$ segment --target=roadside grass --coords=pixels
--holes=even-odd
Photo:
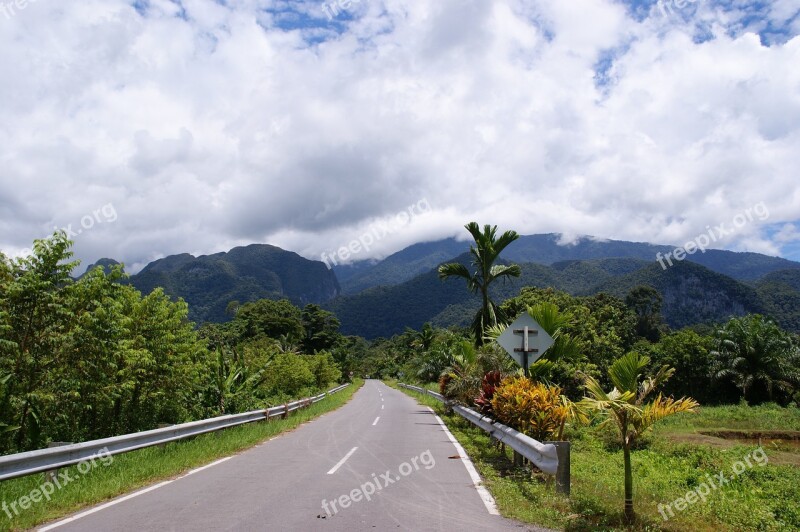
[[[795,426],[797,412],[774,406],[754,407],[740,406],[703,408],[697,415],[677,416],[651,435],[646,448],[633,452],[635,503],[638,521],[632,526],[624,526],[622,516],[623,490],[623,464],[621,451],[614,447],[605,429],[588,427],[570,431],[568,438],[572,443],[571,466],[571,498],[557,495],[550,477],[513,464],[510,449],[502,450],[487,434],[455,415],[447,415],[444,406],[434,399],[405,389],[400,390],[436,410],[470,456],[504,516],[524,522],[569,531],[627,530],[646,531],[686,531],[800,530],[800,468],[790,465],[776,465],[773,460],[778,452],[763,445],[770,462],[761,467],[753,454],[759,444],[731,442],[725,449],[703,444],[675,442],[671,437],[675,433],[689,434],[697,429],[782,430]],[[672,505],[672,516],[666,506],[696,489],[722,472],[729,483],[718,489],[710,489],[705,501],[698,500],[681,511]],[[660,503],[668,520],[659,513]],[[746,456],[752,465],[747,467]]]
[[[115,456],[106,467],[99,459],[94,468],[82,475],[75,466],[62,469],[75,480],[55,491],[49,501],[43,500],[22,511],[17,503],[18,516],[9,507],[12,503],[38,489],[46,481],[42,473],[0,482],[0,505],[5,504],[0,511],[0,530],[25,530],[40,524],[63,517],[82,509],[170,478],[175,478],[190,470],[222,458],[239,453],[281,433],[289,431],[345,404],[363,384],[363,380],[355,379],[352,385],[307,408],[293,413],[287,418],[247,424],[181,441],[170,443],[162,448],[152,447]]]

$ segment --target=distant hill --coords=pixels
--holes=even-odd
[[[643,284],[650,285],[660,292],[663,298],[663,313],[666,321],[673,329],[695,324],[719,322],[731,316],[737,316],[749,313],[765,313],[767,307],[755,289],[732,278],[716,273],[706,267],[686,261],[678,263],[664,271],[659,264],[652,264],[628,274],[617,277],[599,284],[590,290],[583,290],[581,295],[600,292],[605,292],[623,299],[635,287]]]
[[[157,287],[163,287],[166,293],[175,297],[182,297],[189,305],[189,318],[199,323],[206,321],[223,322],[231,317],[225,314],[228,303],[235,300],[242,303],[263,298],[277,299],[286,298],[299,306],[311,303],[323,303],[339,295],[340,287],[334,273],[321,262],[308,260],[294,253],[271,245],[254,244],[244,247],[236,247],[229,252],[197,257],[187,254],[174,255],[150,263],[136,275],[131,276],[130,282],[145,294]]]
[[[119,262],[113,259],[107,258],[102,258],[87,267],[83,274],[77,277],[78,279],[82,277],[88,273],[88,272],[97,267],[102,267],[106,274],[110,273],[112,267],[120,264]]]
[[[800,270],[793,269],[773,272],[765,276],[755,284],[757,291],[765,303],[770,314],[776,317],[781,326],[789,330],[800,331]]]
[[[770,308],[758,290],[746,284],[692,262],[679,262],[664,271],[658,264],[634,258],[558,262],[552,265],[521,263],[522,274],[520,278],[495,287],[493,297],[499,302],[516,295],[523,286],[552,287],[578,296],[604,292],[624,298],[631,289],[640,284],[650,284],[664,296],[663,314],[668,324],[675,328],[698,323],[722,322],[733,316],[756,312],[769,313]],[[428,321],[441,326],[467,325],[480,304],[479,297],[469,294],[463,281],[455,279],[440,281],[435,270],[431,270],[396,286],[371,288],[357,295],[344,295],[325,305],[341,319],[343,332],[373,338],[402,332],[407,327],[418,328]],[[467,253],[454,260],[466,264],[470,260]]]
[[[435,242],[414,244],[380,261],[360,261],[350,265],[342,265],[332,267],[341,283],[343,294],[354,294],[374,286],[399,284],[420,274],[430,270],[439,264],[468,250],[470,245],[466,242],[459,242],[452,238]]]
[[[560,243],[562,237],[556,234],[524,235],[507,247],[502,256],[507,260],[519,263],[536,263],[550,265],[565,262],[612,258],[635,259],[655,263],[658,252],[663,256],[675,250],[674,246],[611,240],[600,240],[589,237],[581,237],[573,243]],[[342,284],[343,294],[353,294],[375,286],[393,286],[404,282],[469,249],[469,242],[447,239],[423,244],[415,244],[380,261],[363,261],[334,268]],[[756,281],[765,275],[778,270],[800,269],[800,263],[755,253],[741,253],[722,250],[709,250],[687,256],[686,262],[696,263],[740,281]]]
[[[467,324],[479,305],[478,298],[467,293],[464,284],[454,279],[442,284],[434,270],[439,264],[453,260],[469,263],[469,243],[450,239],[416,244],[379,261],[364,261],[328,269],[324,263],[307,259],[274,246],[258,244],[235,248],[229,252],[197,257],[187,254],[172,255],[151,263],[128,281],[146,294],[160,286],[171,296],[184,298],[189,304],[190,319],[196,322],[228,320],[226,309],[231,301],[247,302],[263,298],[287,298],[299,307],[309,303],[325,304],[340,316],[344,332],[372,338],[401,332],[406,326],[417,328],[429,320],[438,325]],[[579,296],[604,291],[623,297],[637,284],[651,284],[665,296],[664,317],[673,326],[712,321],[747,312],[764,312],[774,316],[786,329],[800,331],[800,263],[753,253],[738,253],[714,250],[695,254],[665,270],[656,261],[656,253],[666,254],[675,248],[642,243],[582,238],[563,246],[558,234],[522,236],[504,251],[503,259],[522,265],[523,277],[493,288],[498,302],[516,295],[523,286],[553,287]],[[103,258],[89,268],[101,266],[108,270],[117,261]]]

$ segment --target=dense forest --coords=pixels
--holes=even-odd
[[[106,272],[100,265],[75,281],[71,276],[78,264],[71,260],[71,242],[60,232],[49,239],[37,241],[30,256],[12,260],[0,255],[0,432],[0,453],[37,449],[52,441],[80,441],[154,428],[161,423],[176,423],[273,405],[311,394],[341,380],[341,372],[334,358],[346,352],[347,340],[337,333],[338,322],[331,314],[311,304],[302,310],[285,301],[265,300],[231,308],[232,320],[224,325],[208,325],[197,329],[189,319],[185,301],[171,301],[160,287],[144,294],[124,281],[119,265]]]

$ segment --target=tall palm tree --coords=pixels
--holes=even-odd
[[[650,362],[649,357],[633,352],[616,360],[607,371],[614,388],[611,392],[606,393],[595,379],[585,375],[585,385],[590,396],[585,398],[581,403],[584,408],[597,410],[609,417],[604,423],[615,424],[619,432],[623,449],[625,489],[624,515],[626,522],[632,523],[635,517],[633,503],[633,483],[631,463],[631,450],[637,439],[656,422],[668,416],[682,412],[693,412],[700,405],[691,398],[683,398],[676,400],[670,397],[664,397],[660,394],[651,402],[645,403],[649,395],[672,376],[675,370],[666,366],[661,367],[655,375],[641,380],[644,371]]]
[[[484,334],[487,328],[497,325],[498,321],[503,321],[498,316],[499,310],[489,295],[489,288],[492,282],[501,278],[519,277],[522,269],[517,265],[496,265],[499,255],[505,248],[520,236],[514,231],[510,230],[503,233],[500,237],[496,236],[497,226],[485,225],[482,232],[477,222],[470,222],[464,227],[470,232],[475,242],[475,246],[471,246],[472,264],[475,268],[475,272],[471,273],[467,267],[459,263],[450,263],[441,265],[438,270],[439,276],[442,280],[452,277],[459,277],[464,278],[470,291],[481,294],[482,300],[482,306],[472,323],[472,329],[475,335],[475,343],[479,346],[484,343]]]
[[[752,398],[753,387],[760,384],[767,393],[768,397],[772,401],[776,389],[790,394],[800,383],[800,367],[797,349],[793,344],[790,335],[781,330],[775,322],[760,315],[752,315],[744,317],[731,319],[717,334],[717,349],[711,352],[714,361],[712,365],[712,378],[731,381],[741,390],[744,399]]]

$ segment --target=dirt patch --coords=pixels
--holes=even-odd
[[[743,444],[755,446],[761,445],[767,451],[770,464],[777,465],[788,465],[800,467],[800,440],[771,438],[753,439],[741,436],[757,433],[754,431],[734,431],[722,430],[720,431],[704,431],[700,433],[675,433],[664,435],[671,441],[678,443],[686,443],[696,445],[702,445],[720,449],[726,449]],[[718,433],[738,433],[741,437],[723,437],[712,435]],[[775,434],[777,431],[757,431],[763,434]]]
[[[717,430],[713,431],[699,431],[700,434],[729,440],[763,440],[767,441],[778,440],[784,440],[800,442],[800,431],[753,431],[731,430]]]

